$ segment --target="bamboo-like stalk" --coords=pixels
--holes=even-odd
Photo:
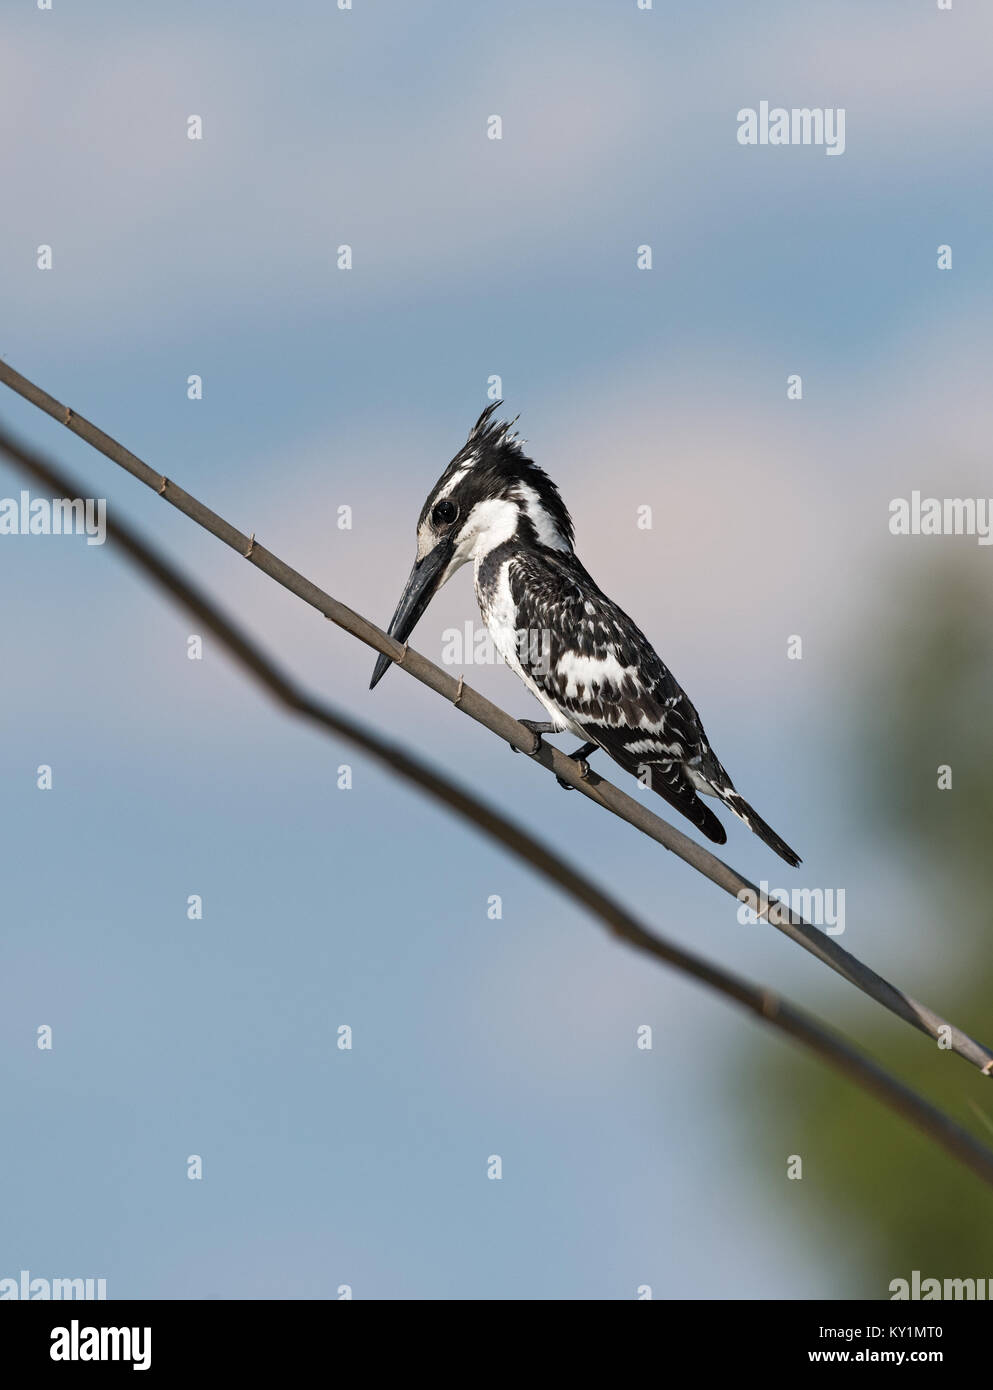
[[[759,888],[718,857],[602,777],[592,772],[584,778],[575,761],[547,743],[537,742],[531,732],[495,704],[406,645],[398,644],[378,627],[318,587],[256,541],[254,532],[249,537],[178,485],[154,469],[94,424],[41,389],[6,363],[0,361],[0,382],[59,422],[298,597],[374,650],[387,654],[411,676],[451,701],[459,710],[523,752],[583,794],[662,845],[734,897],[757,906],[758,914],[885,1008],[978,1068],[985,1076],[993,1075],[993,1052],[927,1006],[910,997],[789,908],[761,892]]]
[[[147,577],[212,633],[235,661],[285,709],[354,744],[398,776],[408,781],[503,846],[603,922],[613,935],[745,1008],[775,1030],[794,1039],[909,1122],[993,1187],[993,1152],[948,1117],[834,1033],[778,995],[713,964],[650,931],[593,880],[472,791],[460,787],[414,755],[326,703],[310,696],[280,669],[252,638],[174,565],[124,522],[108,519],[107,536]],[[0,427],[0,452],[58,496],[83,496],[86,491],[36,452],[21,444]]]

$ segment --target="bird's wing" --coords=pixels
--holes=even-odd
[[[519,642],[519,658],[530,679],[584,734],[627,770],[639,776],[716,843],[725,843],[726,833],[715,815],[701,802],[684,765],[707,765],[713,757],[696,709],[635,623],[602,593],[574,556],[525,556],[510,566],[509,583],[518,614],[528,612],[532,627],[527,640]]]

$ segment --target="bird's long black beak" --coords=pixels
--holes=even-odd
[[[415,562],[387,632],[399,642],[405,642],[419,620],[437,589],[452,553],[452,545],[441,541],[423,559]],[[370,685],[370,690],[375,687],[392,662],[390,656],[379,654]]]

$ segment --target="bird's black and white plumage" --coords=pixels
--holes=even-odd
[[[799,857],[741,797],[711,747],[696,709],[637,625],[602,592],[573,551],[574,525],[554,483],[524,452],[510,425],[492,420],[498,401],[486,409],[426,500],[417,524],[417,560],[388,631],[399,640],[406,640],[436,590],[463,564],[473,561],[477,602],[497,650],[542,704],[550,717],[544,731],[572,731],[590,749],[598,747],[663,797],[715,843],[725,843],[727,832],[701,795],[718,798],[790,865],[798,865]],[[375,685],[391,662],[381,655],[371,684]]]

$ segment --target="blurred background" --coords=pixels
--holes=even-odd
[[[687,5],[534,0],[264,4],[89,5],[9,8],[0,22],[0,116],[4,129],[0,355],[346,602],[385,625],[410,566],[418,508],[499,380],[507,410],[573,510],[583,563],[648,633],[691,696],[737,786],[805,859],[791,872],[741,825],[729,825],[728,862],[775,888],[845,889],[844,947],[990,1043],[991,551],[971,536],[892,536],[894,497],[989,497],[991,11],[980,6],[845,0]],[[713,996],[635,955],[489,843],[360,757],[277,713],[207,639],[202,662],[186,658],[192,625],[105,548],[75,538],[0,536],[2,920],[0,1055],[6,1133],[0,1276],[103,1277],[116,1297],[414,1298],[676,1298],[887,1297],[892,1278],[993,1275],[991,1194],[901,1122]],[[368,693],[373,656],[22,401],[4,392],[0,416],[180,560],[312,688],[410,745],[544,834],[662,932],[814,1009],[992,1143],[993,1097],[964,1063],[892,1019],[767,926],[741,926],[734,902],[659,848],[549,778],[397,671]],[[846,109],[846,149],[741,147],[736,113],[760,104]],[[447,631],[479,618],[463,571],[421,621],[414,645],[440,661]],[[507,668],[468,665],[466,679],[518,716],[540,715]],[[27,485],[3,463],[0,497]]]

